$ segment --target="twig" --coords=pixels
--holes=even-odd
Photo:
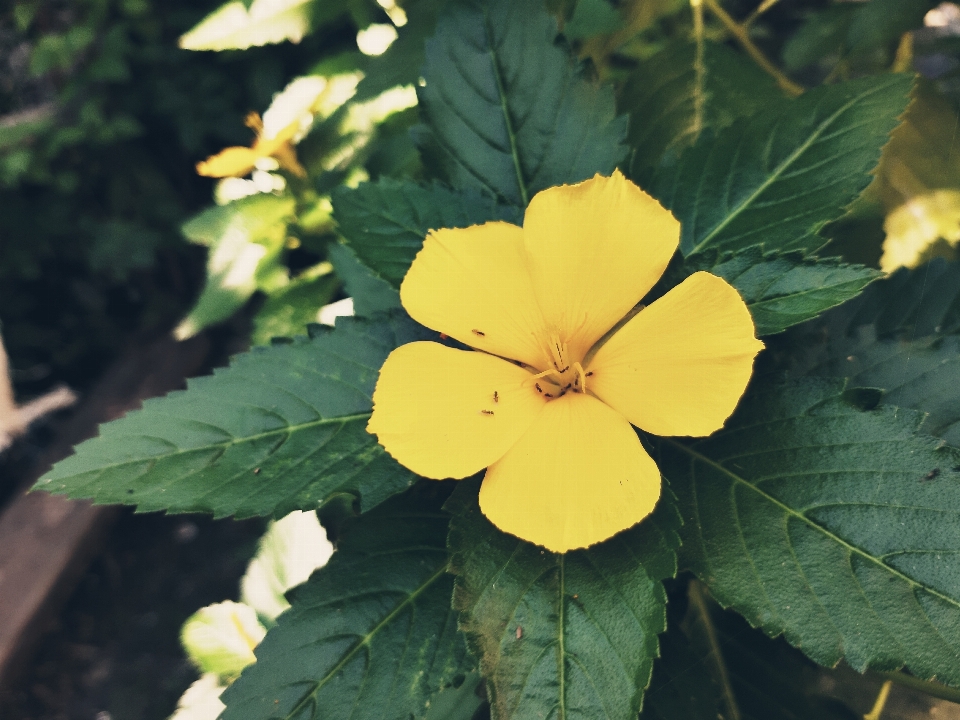
[[[0,340],[0,452],[9,447],[18,436],[24,433],[31,424],[44,416],[72,405],[77,401],[77,395],[67,387],[60,387],[19,407],[15,404],[8,364],[8,358],[1,339]]]
[[[763,0],[759,6],[746,18],[742,22],[742,26],[746,29],[762,15],[775,5],[779,0]]]
[[[791,80],[765,56],[761,50],[754,45],[745,28],[734,20],[731,16],[724,11],[717,0],[702,0],[705,4],[737,41],[748,55],[765,71],[774,78],[780,87],[787,93],[795,96],[803,93],[805,89]]]

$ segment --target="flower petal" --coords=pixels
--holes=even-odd
[[[262,156],[252,148],[240,147],[228,147],[217,154],[197,163],[196,168],[197,173],[202,176],[222,178],[223,177],[241,177],[248,174],[254,169],[256,161]]]
[[[548,329],[558,330],[567,343],[572,357],[582,358],[598,339],[615,325],[653,286],[663,273],[679,244],[680,225],[668,210],[616,171],[611,178],[599,176],[575,185],[550,188],[537,194],[527,208],[524,221],[524,240],[528,252],[533,283]]]
[[[532,288],[523,248],[523,229],[501,221],[462,229],[443,229],[430,232],[401,285],[401,302],[410,315],[420,323],[478,349],[535,366],[543,363],[542,351],[537,341],[543,322]]]
[[[589,366],[588,390],[625,416],[630,422],[644,430],[659,435],[705,436],[720,428],[735,408],[751,376],[754,358],[764,345],[754,337],[754,325],[748,309],[736,290],[724,280],[705,272],[697,272],[640,312],[618,331],[596,353]]]
[[[597,543],[637,523],[652,511],[660,495],[661,478],[657,466],[643,448],[636,434],[623,417],[592,396],[571,393],[547,404],[526,433],[503,457],[489,468],[482,483],[479,499],[482,512],[500,529],[555,552],[564,552]]]
[[[398,462],[420,475],[435,479],[468,477],[497,461],[529,427],[547,402],[531,387],[529,372],[506,361],[484,353],[451,349],[434,342],[416,342],[399,347],[390,354],[382,367],[373,397],[374,409],[367,428]]]

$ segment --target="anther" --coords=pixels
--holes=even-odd
[[[536,390],[540,393],[543,393],[543,391],[539,383],[535,383]]]
[[[586,392],[586,377],[587,375],[584,371],[580,362],[575,362],[574,367],[577,373],[577,377],[580,382],[580,392]]]
[[[489,410],[484,409],[480,411],[481,414],[493,416],[495,411]]]
[[[485,333],[477,329],[472,329],[472,333],[478,336],[483,337],[485,336]]]
[[[553,395],[548,393],[544,393],[544,396],[548,398],[552,398],[554,397]]]
[[[499,396],[498,391],[494,391],[493,395],[493,399],[495,403],[498,403],[499,401]]]

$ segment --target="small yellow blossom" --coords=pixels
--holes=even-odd
[[[368,429],[400,464],[429,479],[464,478],[486,468],[479,499],[482,512],[500,529],[559,553],[589,546],[630,527],[651,513],[660,497],[661,475],[630,424],[653,434],[705,436],[720,428],[737,404],[751,375],[754,357],[761,349],[748,308],[732,286],[710,273],[698,272],[634,315],[635,307],[661,276],[679,244],[679,223],[655,200],[617,173],[539,192],[527,207],[522,228],[503,222],[430,232],[401,286],[401,302],[414,319],[475,349],[467,352],[432,342],[416,342],[394,349],[381,370]]]
[[[267,139],[263,138],[263,123],[258,113],[252,112],[246,117],[245,124],[256,132],[256,139],[251,147],[229,147],[197,164],[196,169],[199,175],[209,177],[243,177],[254,170],[259,160],[272,157],[283,168],[300,177],[304,177],[306,172],[297,159],[292,140],[299,127],[293,123],[277,136]]]

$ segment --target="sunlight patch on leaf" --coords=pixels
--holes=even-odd
[[[310,6],[314,0],[253,0],[249,7],[239,0],[227,3],[209,15],[190,31],[181,36],[179,43],[181,48],[191,50],[213,50],[242,49],[287,41],[298,43],[308,31],[310,23]]]

